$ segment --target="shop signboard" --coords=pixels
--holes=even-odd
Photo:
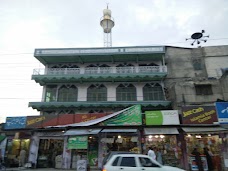
[[[91,120],[92,120],[106,116],[109,114],[102,113],[98,113],[100,114],[62,114],[58,115],[52,114],[36,116],[27,116],[27,119],[26,128],[40,128],[50,126],[64,125],[76,123],[85,122]]]
[[[134,105],[127,110],[121,113],[116,116],[101,123],[100,124],[100,125],[113,126],[119,126],[126,125],[124,126],[137,125],[142,125],[142,118],[141,109],[141,105]]]
[[[4,128],[7,129],[22,129],[26,127],[26,117],[8,117],[7,116],[6,121]]]
[[[190,156],[189,159],[190,161],[191,171],[198,171],[198,166],[197,165],[195,156]],[[201,156],[201,160],[203,165],[204,171],[208,171],[208,168],[206,156]]]
[[[68,149],[87,149],[88,145],[88,136],[74,136],[76,137],[71,137],[68,139],[68,143],[67,145]]]
[[[166,110],[162,111],[145,111],[146,126],[147,125],[178,125],[180,124],[178,112],[177,110]]]
[[[216,109],[218,118],[218,122],[221,124],[228,124],[228,102],[216,102],[215,105],[216,105]]]
[[[213,124],[214,122],[218,122],[216,111],[214,106],[184,106],[186,107],[182,107],[182,123],[185,124]]]

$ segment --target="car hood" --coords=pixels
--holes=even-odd
[[[184,170],[176,167],[168,166],[161,166],[166,169],[164,170],[171,171],[186,171]]]

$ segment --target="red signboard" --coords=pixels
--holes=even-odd
[[[105,113],[98,113],[94,114],[63,114],[57,115],[53,114],[36,116],[27,116],[26,128],[41,128],[49,126],[65,125],[70,124],[84,122],[91,120],[92,120],[106,116],[107,115],[109,115]]]
[[[215,107],[213,106],[185,106],[187,107],[182,107],[182,123],[185,124],[213,124],[214,122],[218,122],[218,120]]]

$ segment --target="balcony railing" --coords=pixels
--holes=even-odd
[[[33,71],[33,75],[62,75],[89,74],[124,74],[143,73],[162,73],[167,72],[167,67],[165,66],[139,66],[135,67],[129,66],[131,67],[96,67],[78,68],[49,68],[45,69],[43,68],[34,69]]]

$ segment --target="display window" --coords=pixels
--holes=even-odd
[[[6,152],[6,162],[7,166],[12,167],[18,167],[19,165],[20,152],[23,148],[26,152],[26,159],[28,156],[30,144],[30,139],[8,139],[7,143]]]
[[[62,157],[64,141],[61,139],[40,139],[38,154],[37,165],[38,168],[61,168],[62,164]]]
[[[138,153],[140,153],[139,142],[138,137],[136,136],[130,136],[124,135],[118,134],[120,135],[112,135],[102,138],[101,139],[102,149],[105,155],[109,152],[112,151],[128,151]]]
[[[218,135],[206,134],[195,134],[193,135],[189,134],[185,136],[186,141],[187,149],[188,160],[191,168],[197,167],[199,166],[194,166],[198,162],[192,162],[192,161],[195,156],[193,151],[196,150],[198,151],[200,156],[201,156],[201,160],[204,164],[203,167],[205,168],[217,170],[222,170],[222,166],[221,161],[222,163],[221,152],[222,140]],[[204,151],[206,150],[207,152]]]
[[[70,137],[68,141],[68,147],[72,148],[71,149],[71,167],[72,169],[76,169],[77,167],[77,163],[81,160],[85,160],[87,161],[87,165],[97,167],[98,165],[98,137],[94,136],[78,136],[76,137]],[[82,138],[86,138],[86,140],[80,141],[78,141]],[[70,142],[71,144],[74,140],[74,145],[71,145]]]
[[[156,159],[160,164],[178,167],[180,167],[181,161],[181,155],[182,157],[181,148],[181,143],[177,143],[176,135],[149,135],[144,138],[146,139],[142,141],[145,142],[141,145],[143,145],[144,154],[147,154],[150,146],[156,154]]]

